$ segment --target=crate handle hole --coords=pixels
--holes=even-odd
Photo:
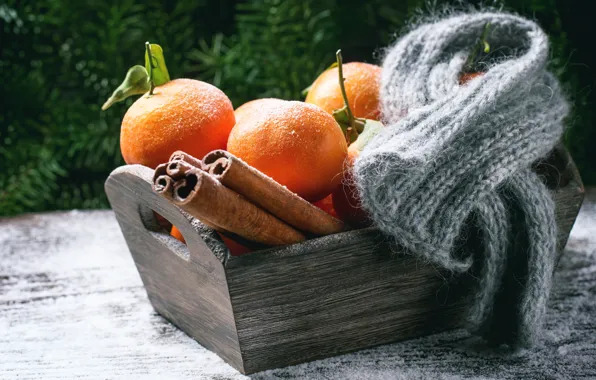
[[[190,253],[186,241],[178,227],[167,218],[163,216],[154,210],[144,205],[140,205],[139,213],[144,226],[156,239],[166,246],[171,249],[179,256],[187,261],[190,261]]]

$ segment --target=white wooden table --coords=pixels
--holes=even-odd
[[[247,379],[155,313],[152,309],[118,226],[111,211],[74,211],[42,214],[34,214],[0,220],[0,379],[68,379],[72,378],[117,379]],[[416,379],[571,378],[596,378],[596,191],[588,194],[557,274],[547,318],[544,345],[515,357],[507,357],[477,349],[479,342],[462,331],[455,331],[366,350],[329,359],[252,375],[252,379]]]

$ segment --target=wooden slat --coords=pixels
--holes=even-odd
[[[106,192],[126,240],[152,305],[158,312],[207,348],[216,352],[233,366],[241,370],[243,366],[222,260],[208,249],[202,237],[200,223],[182,214],[178,208],[152,192],[151,187],[152,170],[141,165],[121,167],[112,173],[106,183]],[[186,240],[188,247],[167,235],[149,230],[155,226],[151,210],[156,211],[178,227]]]
[[[150,190],[152,170],[138,166],[127,166],[116,170],[107,181],[106,189],[150,299],[156,310],[206,347],[215,351],[233,366],[246,374],[270,368],[280,367],[443,330],[461,325],[471,281],[470,275],[454,278],[406,253],[394,254],[383,236],[374,227],[322,237],[287,247],[265,250],[238,257],[232,256],[214,233]],[[564,247],[583,198],[583,186],[572,161],[564,150],[558,149],[549,160],[536,168],[551,188],[557,205],[557,220],[559,228],[559,248]],[[151,208],[178,226],[186,239],[188,247],[152,230],[156,228],[152,217]]]

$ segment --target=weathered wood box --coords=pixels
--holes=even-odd
[[[460,326],[470,287],[468,275],[455,278],[421,262],[411,255],[392,255],[385,239],[373,228],[351,231],[315,239],[291,246],[264,250],[241,256],[231,256],[216,233],[151,191],[152,170],[142,166],[125,166],[114,170],[105,184],[106,191],[154,309],[207,348],[215,352],[235,368],[246,374],[322,358]],[[572,160],[564,149],[558,148],[546,161],[536,166],[556,198],[560,251],[564,247],[583,199],[583,186]],[[156,222],[153,210],[177,226],[185,237],[186,245],[171,237]]]

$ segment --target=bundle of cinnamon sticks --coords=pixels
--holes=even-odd
[[[201,160],[180,151],[174,152],[167,163],[159,165],[155,170],[153,181],[153,190],[175,204],[183,210],[219,232],[233,234],[250,241],[271,246],[293,244],[303,241],[309,236],[318,236],[336,233],[344,230],[343,222],[335,218],[292,192],[261,172],[224,150],[217,150],[209,153]]]

